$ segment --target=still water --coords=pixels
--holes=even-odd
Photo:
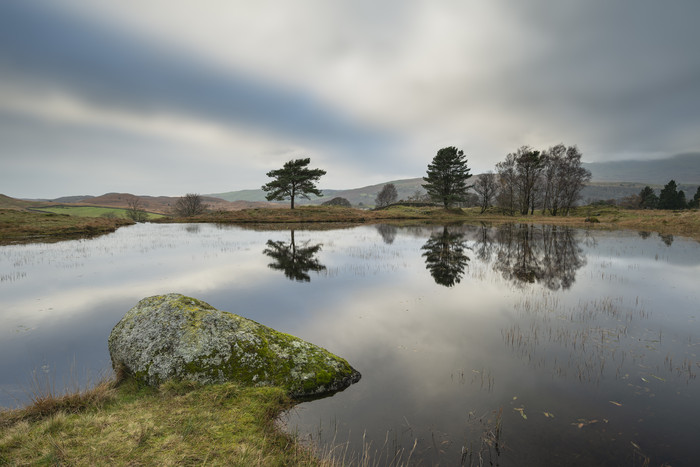
[[[688,465],[700,463],[700,322],[700,245],[693,241],[647,233],[587,231],[539,225],[473,226],[364,226],[346,229],[262,231],[229,226],[139,224],[96,239],[0,247],[0,405],[8,407],[24,404],[33,379],[70,387],[97,379],[110,368],[106,337],[124,313],[145,296],[175,292],[197,297],[215,306],[316,343],[347,359],[363,376],[360,382],[331,397],[302,403],[285,417],[286,427],[325,452],[352,462],[370,455],[379,466],[399,461],[419,465]]]

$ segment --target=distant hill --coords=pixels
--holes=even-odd
[[[223,210],[225,211],[264,207],[280,207],[280,204],[265,202],[257,202],[241,201],[231,202],[217,197],[202,195],[202,201],[212,210]],[[88,198],[78,203],[73,204],[82,205],[116,207],[127,208],[129,201],[137,196],[127,193],[109,193],[101,196]],[[149,212],[167,214],[171,214],[179,197],[172,197],[162,196],[158,197],[148,196],[138,196],[142,204],[143,209]]]
[[[587,163],[582,164],[592,173],[592,182],[627,182],[664,185],[673,179],[678,183],[693,184],[700,184],[700,153],[688,153],[673,156],[669,158],[649,160],[629,160],[605,162]]]
[[[1,194],[0,195],[0,209],[15,209],[22,210],[26,208],[35,206],[41,203],[31,200],[23,200],[14,198]]]
[[[0,209],[22,209],[50,206],[87,206],[117,208],[129,208],[129,202],[135,198],[139,197],[142,209],[148,212],[162,214],[171,214],[176,203],[179,198],[162,196],[158,197],[150,196],[138,196],[128,193],[108,193],[100,196],[70,196],[58,198],[54,200],[23,200],[13,198],[0,194]],[[265,202],[257,202],[241,201],[231,202],[215,197],[202,196],[203,202],[212,210],[222,210],[227,211],[266,207],[285,207],[285,204]]]
[[[295,204],[320,204],[335,197],[342,197],[348,200],[352,205],[357,206],[361,205],[368,206],[373,206],[377,195],[381,190],[385,184],[393,183],[397,190],[398,199],[406,199],[411,196],[418,190],[424,193],[425,191],[421,186],[423,182],[422,178],[407,179],[390,181],[379,184],[346,190],[328,189],[321,190],[324,195],[322,198],[316,198],[309,200],[301,199],[295,200]],[[206,196],[216,197],[230,201],[238,200],[257,201],[265,201],[265,191],[260,190],[241,190],[224,193],[210,194]]]
[[[94,196],[86,195],[80,195],[76,196],[66,196],[58,198],[51,200],[47,200],[57,203],[76,203],[88,200],[92,198],[94,198]]]

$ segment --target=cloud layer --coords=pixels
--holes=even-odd
[[[114,1],[86,2],[67,0],[26,2],[11,0],[0,3],[0,187],[9,196],[39,197],[124,191],[146,194],[205,193],[257,187],[266,182],[265,172],[303,154],[328,172],[321,185],[343,189],[398,178],[420,176],[439,147],[454,145],[464,149],[475,172],[489,170],[509,152],[524,144],[543,147],[561,142],[579,145],[587,161],[656,157],[699,150],[700,56],[694,50],[700,39],[694,20],[700,16],[700,3],[688,1],[557,2],[553,1],[435,2],[409,1],[368,2],[229,2],[210,0],[184,5],[155,0],[130,5]]]

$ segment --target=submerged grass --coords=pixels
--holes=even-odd
[[[157,388],[141,387],[132,379],[126,379],[119,383],[104,381],[90,390],[63,396],[42,395],[34,398],[34,403],[24,409],[0,412],[0,465],[30,465],[53,464],[82,465],[112,464],[125,465],[166,465],[197,464],[246,466],[257,465],[329,465],[318,460],[311,451],[277,428],[274,421],[281,412],[291,406],[292,402],[281,388],[270,387],[250,388],[231,383],[205,386],[187,382],[168,382]]]

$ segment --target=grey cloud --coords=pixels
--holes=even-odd
[[[580,125],[583,131],[593,129],[600,149],[610,153],[628,150],[664,151],[673,147],[676,130],[700,126],[700,55],[696,51],[700,38],[696,20],[700,15],[700,2],[635,1],[562,3],[540,2],[519,8],[518,12],[533,33],[539,34],[547,44],[544,52],[531,56],[509,87],[503,87],[523,109],[531,109],[539,122],[555,127]],[[557,123],[562,116],[567,118]]]
[[[114,108],[145,114],[169,112],[214,120],[228,124],[254,128],[283,135],[302,142],[328,143],[366,150],[377,149],[391,138],[374,128],[356,121],[308,94],[295,89],[288,89],[277,83],[266,82],[250,74],[218,69],[200,59],[162,47],[66,16],[52,9],[45,3],[10,1],[0,3],[0,72],[5,80],[18,81],[38,89],[58,89],[101,107]]]

